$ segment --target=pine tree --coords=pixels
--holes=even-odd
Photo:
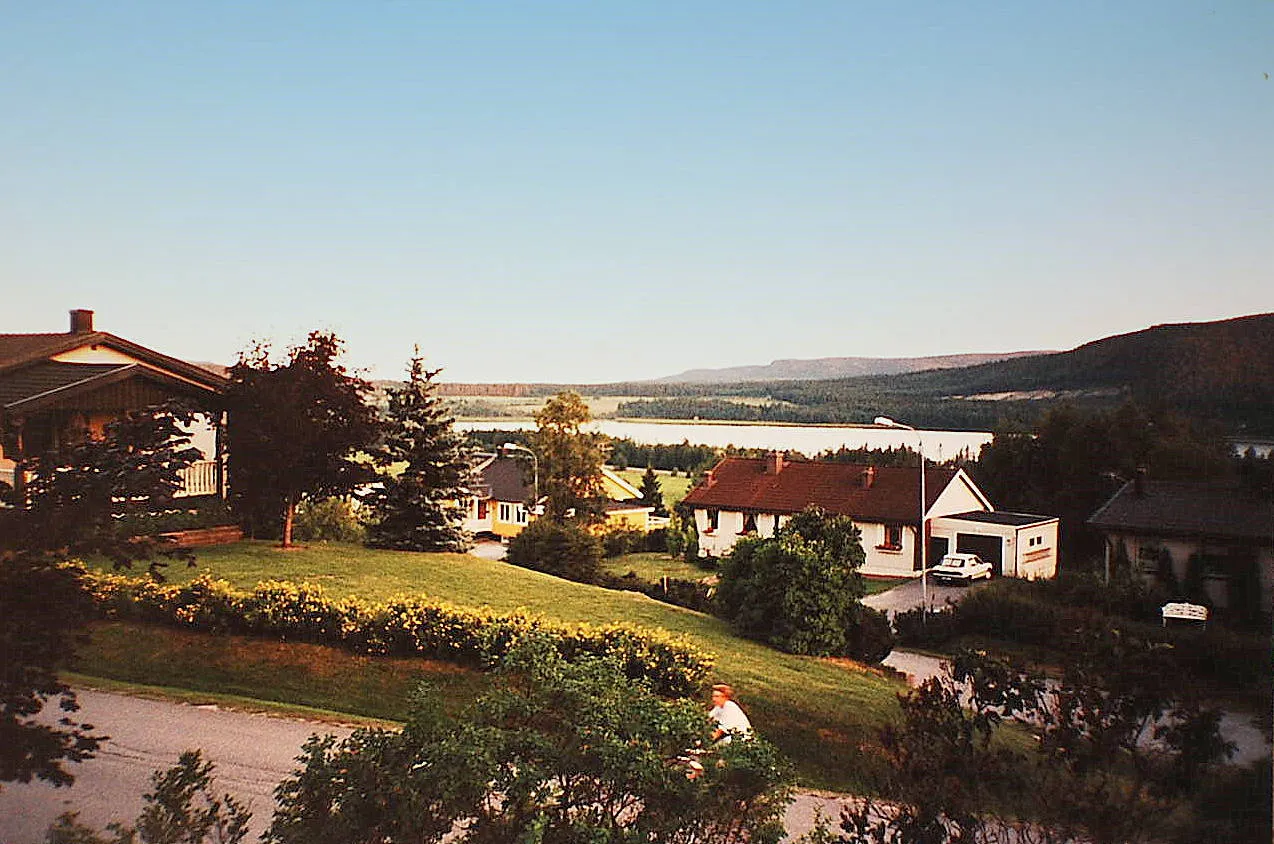
[[[647,466],[641,482],[641,500],[647,505],[654,507],[654,516],[667,516],[668,514],[659,480],[652,466]]]
[[[410,363],[408,380],[402,387],[390,390],[384,443],[375,455],[383,470],[405,465],[396,475],[385,470],[382,484],[368,499],[375,522],[368,529],[368,543],[371,547],[420,551],[465,551],[472,543],[460,524],[464,514],[460,503],[469,495],[471,472],[460,436],[454,430],[453,421],[435,392],[433,380],[441,370],[425,370],[418,348]]]

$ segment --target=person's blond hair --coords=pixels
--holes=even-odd
[[[734,697],[734,689],[728,684],[720,683],[722,684],[715,684],[711,687],[713,692],[720,692],[725,696],[727,700],[732,700]]]

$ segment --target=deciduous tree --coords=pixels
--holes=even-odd
[[[380,430],[377,412],[368,401],[371,383],[348,372],[339,361],[343,343],[332,333],[311,332],[305,344],[289,348],[285,360],[273,360],[269,346],[261,343],[244,352],[230,371],[229,459],[231,500],[252,531],[273,534],[281,527],[282,545],[290,548],[296,506],[303,496],[322,497],[349,493],[373,477],[369,465],[355,458],[359,452],[373,446]]]
[[[472,485],[471,472],[461,437],[457,433],[432,381],[441,370],[426,370],[418,351],[409,364],[407,383],[390,391],[383,442],[373,453],[381,471],[381,481],[367,499],[374,520],[368,529],[368,544],[374,547],[421,551],[465,551],[472,542],[461,526],[464,513],[460,502],[468,496]]]
[[[540,492],[545,501],[545,516],[558,520],[572,519],[586,523],[597,522],[604,516],[604,502],[602,474],[607,439],[604,434],[582,430],[591,419],[589,408],[578,393],[567,391],[553,396],[535,415],[537,429],[532,438],[532,446],[539,460]]]

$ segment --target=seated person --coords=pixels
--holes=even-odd
[[[709,714],[718,727],[713,733],[713,740],[719,743],[728,743],[734,735],[749,737],[752,732],[752,727],[747,716],[734,700],[734,690],[728,684],[717,684],[712,687],[712,708]]]

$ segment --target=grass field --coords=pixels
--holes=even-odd
[[[382,599],[401,593],[420,593],[461,604],[507,611],[521,608],[555,618],[596,624],[622,621],[681,634],[718,656],[716,679],[733,684],[759,731],[777,743],[793,760],[805,785],[848,790],[870,787],[875,758],[863,748],[876,745],[877,729],[896,713],[900,682],[875,670],[847,662],[792,656],[737,637],[719,619],[664,604],[635,593],[606,590],[467,555],[376,551],[350,545],[320,545],[288,553],[261,541],[199,550],[195,569],[173,567],[166,574],[171,581],[184,582],[204,571],[246,588],[268,578],[319,583],[332,594]],[[231,637],[199,637],[178,641],[165,630],[145,633],[153,643],[145,648],[129,646],[143,634],[127,627],[99,627],[93,647],[77,669],[83,673],[178,687],[201,683],[250,697],[273,699],[286,694],[307,705],[377,717],[395,717],[403,693],[423,661],[405,660],[391,671],[378,660],[304,650],[308,646],[237,642]],[[323,675],[337,678],[329,694],[322,683]],[[305,688],[287,688],[294,680]]]
[[[692,479],[681,474],[674,476],[666,470],[656,470],[665,504],[670,510],[684,498],[690,489]],[[619,475],[627,481],[640,489],[645,470],[644,468],[631,468],[617,471]]]

